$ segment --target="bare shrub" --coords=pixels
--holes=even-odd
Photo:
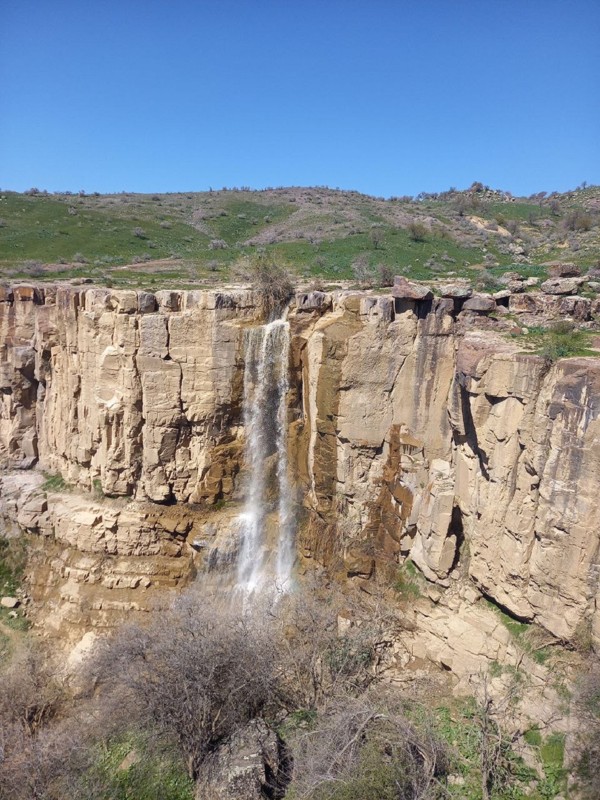
[[[279,316],[293,295],[294,291],[294,284],[289,272],[268,253],[259,251],[251,261],[238,263],[235,270],[237,278],[251,284],[253,290],[256,294],[257,300],[263,316],[268,320],[273,320]]]
[[[316,722],[313,728],[296,736],[294,751],[294,774],[290,794],[296,800],[361,800],[378,797],[396,800],[425,800],[439,796],[438,789],[440,780],[447,771],[449,762],[446,749],[434,734],[432,726],[422,725],[420,729],[410,722],[398,706],[386,705],[381,698],[364,696],[348,702],[338,704]]]
[[[147,238],[146,233],[143,228],[139,227],[135,227],[132,231],[133,236],[137,238],[143,239]]]
[[[383,229],[379,226],[372,226],[369,236],[372,245],[375,250],[382,249],[385,239],[385,235]]]
[[[410,239],[416,242],[421,242],[425,241],[427,236],[428,230],[426,226],[422,223],[417,221],[412,221],[408,224],[407,228]]]
[[[569,213],[566,217],[564,223],[567,230],[572,231],[589,231],[593,225],[593,218],[587,213],[577,210]]]
[[[374,277],[372,269],[369,262],[369,258],[366,254],[362,254],[355,257],[352,262],[352,270],[355,278],[360,285],[365,288],[372,286]]]
[[[64,688],[48,660],[48,655],[38,648],[31,646],[19,651],[16,657],[3,674],[0,686],[0,718],[4,725],[18,725],[27,735],[32,736],[49,720],[54,716],[65,698]]]
[[[38,647],[22,645],[3,672],[0,683],[0,799],[5,800],[41,800],[47,798],[57,800],[61,794],[54,793],[54,785],[60,772],[60,765],[64,759],[64,751],[56,746],[46,734],[46,729],[64,710],[68,696],[62,682],[48,659],[48,654]]]
[[[37,260],[26,260],[22,266],[24,271],[28,273],[32,277],[41,277],[44,273],[44,266],[42,262]]]
[[[272,697],[274,662],[271,641],[251,617],[240,610],[220,609],[191,593],[182,597],[171,611],[154,619],[148,627],[126,626],[100,648],[95,666],[98,684],[110,693],[118,692],[120,709],[127,709],[127,717],[143,727],[156,731],[158,737],[175,742],[186,763],[189,776],[195,780],[207,755],[250,721],[260,714]]]
[[[382,646],[387,639],[385,632],[387,621],[374,610],[368,624],[359,624],[340,597],[330,593],[326,602],[315,589],[310,589],[286,598],[270,613],[280,628],[275,636],[277,642],[278,676],[277,694],[281,705],[289,710],[299,709],[312,710],[325,708],[333,698],[360,694],[377,679]]]
[[[394,282],[394,270],[390,266],[383,264],[378,264],[377,268],[378,280],[378,285],[381,287],[386,287],[393,286]]]
[[[477,290],[491,292],[500,291],[504,286],[499,279],[486,269],[484,269],[478,275],[474,285]]]

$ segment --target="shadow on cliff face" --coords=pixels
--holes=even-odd
[[[456,384],[458,389],[457,396],[462,425],[462,433],[453,428],[453,437],[456,445],[467,444],[473,453],[478,459],[481,472],[485,480],[489,480],[488,461],[486,453],[480,448],[477,436],[477,428],[473,419],[470,401],[470,394],[461,382],[459,375]]]

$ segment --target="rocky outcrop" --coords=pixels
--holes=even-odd
[[[89,288],[49,287],[24,296],[20,286],[12,290],[13,302],[0,303],[0,325],[3,404],[0,419],[0,458],[11,467],[28,467],[37,462],[48,471],[61,473],[68,482],[90,490],[97,482],[104,493],[113,496],[134,496],[158,502],[184,501],[199,502],[227,494],[233,486],[235,434],[239,419],[243,323],[253,319],[255,310],[251,293],[158,292],[156,296],[141,292]]]
[[[597,582],[600,523],[594,514],[594,498],[600,475],[600,359],[567,359],[552,365],[540,356],[518,354],[518,346],[488,330],[469,329],[462,333],[449,308],[434,304],[424,315],[418,301],[397,307],[391,322],[365,313],[353,298],[339,299],[333,313],[320,318],[306,337],[303,352],[307,503],[322,521],[337,515],[335,539],[346,558],[347,573],[363,579],[387,560],[410,556],[430,580],[442,582],[460,560],[468,563],[468,575],[481,592],[519,619],[537,622],[560,639],[571,639],[579,626],[593,620],[597,630]],[[304,546],[320,549],[314,538]]]
[[[304,519],[299,543],[302,554],[363,585],[374,576],[391,577],[408,556],[443,598],[458,581],[518,619],[539,624],[559,640],[571,640],[582,626],[590,626],[599,643],[598,590],[600,525],[594,502],[600,477],[600,358],[567,359],[551,364],[540,356],[521,354],[519,344],[501,333],[510,326],[489,316],[496,300],[454,289],[440,299],[427,288],[399,280],[388,297],[348,291],[300,293],[289,314],[292,337],[288,418],[290,457]],[[33,594],[58,609],[80,626],[109,624],[111,612],[148,608],[154,588],[182,586],[201,567],[218,537],[236,537],[235,515],[218,507],[239,497],[243,446],[242,396],[244,328],[257,317],[252,292],[134,292],[82,287],[14,287],[0,298],[2,404],[0,408],[0,452],[4,465],[20,472],[20,478],[5,476],[1,491],[6,523],[41,541],[47,555],[32,570]],[[587,322],[600,312],[591,299],[522,292],[508,297],[510,311],[525,318],[539,314],[567,314]],[[38,469],[61,475],[73,492],[40,491]],[[235,551],[235,542],[217,547],[225,563]]]
[[[290,780],[291,766],[289,754],[281,738],[261,720],[254,720],[210,755],[204,764],[196,784],[195,797],[199,800],[260,800],[264,798],[272,798],[276,800],[283,797]]]
[[[0,477],[0,525],[5,535],[13,536],[20,532],[27,537],[29,554],[26,582],[32,620],[46,634],[76,640],[88,632],[110,627],[127,618],[168,604],[167,592],[185,587],[196,574],[191,548],[186,544],[186,537],[197,529],[199,521],[182,507],[170,506],[165,509],[149,503],[136,503],[47,488],[40,472],[10,473]]]

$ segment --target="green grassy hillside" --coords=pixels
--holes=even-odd
[[[293,188],[258,191],[227,189],[215,192],[151,195],[132,194],[104,195],[50,194],[36,190],[23,194],[0,192],[0,279],[57,280],[85,277],[117,286],[208,285],[234,279],[240,268],[259,250],[267,251],[302,279],[359,280],[370,274],[381,277],[391,270],[420,278],[462,275],[474,278],[484,269],[500,272],[512,265],[529,274],[544,275],[545,265],[554,260],[572,261],[586,268],[600,259],[600,187],[589,187],[564,194],[513,199],[475,183],[469,191],[386,199],[324,188]]]

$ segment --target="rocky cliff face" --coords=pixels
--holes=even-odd
[[[520,352],[521,346],[477,308],[461,310],[463,300],[397,297],[344,292],[299,294],[290,312],[292,347],[289,438],[299,503],[306,508],[299,538],[301,553],[360,583],[393,573],[408,555],[429,581],[430,597],[414,605],[423,633],[413,650],[444,664],[459,647],[451,629],[490,659],[498,650],[484,613],[468,615],[483,595],[518,619],[539,624],[558,639],[568,641],[589,625],[600,642],[600,615],[597,611],[600,521],[595,505],[600,476],[600,358],[573,358],[554,362]],[[9,474],[1,480],[5,520],[33,534],[44,534],[43,548],[55,547],[56,557],[40,560],[32,578],[39,598],[66,599],[84,624],[107,624],[109,608],[146,607],[151,587],[182,585],[203,565],[189,544],[198,540],[210,550],[219,531],[235,531],[231,507],[222,503],[238,499],[242,452],[243,329],[258,317],[251,291],[135,293],[81,287],[14,287],[0,302],[1,377],[0,456]],[[59,474],[74,488],[70,494],[41,491],[39,469]],[[532,314],[531,305],[518,300],[513,312]]]

